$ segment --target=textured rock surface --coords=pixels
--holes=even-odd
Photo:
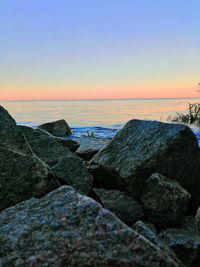
[[[15,121],[8,112],[9,111],[5,110],[0,104],[0,131],[5,129],[9,129],[14,128],[16,127],[16,123]]]
[[[88,171],[84,164],[84,161],[77,156],[75,156],[71,154],[68,155],[60,159],[58,163],[54,166],[52,168],[53,173],[58,177],[60,181],[62,180],[69,185],[73,186],[78,192],[82,193],[87,195],[90,191],[92,187],[93,183],[93,177]]]
[[[97,203],[88,197],[77,194],[71,187],[64,186],[50,193],[46,196],[40,199],[31,199],[5,210],[0,213],[0,265],[5,266],[108,266],[131,266],[135,267],[144,266],[163,266],[167,267],[180,266],[180,264],[174,262],[171,258],[140,235],[129,228],[110,212],[104,209]]]
[[[138,198],[144,182],[152,173],[157,172],[177,180],[189,193],[193,194],[193,200],[195,200],[199,193],[200,183],[200,152],[196,138],[192,131],[186,126],[178,124],[172,124],[153,121],[130,120],[119,132],[107,146],[96,154],[89,164],[90,169],[94,175],[96,187],[106,187],[112,189],[124,188],[124,190],[134,197]]]
[[[104,207],[114,213],[119,219],[128,224],[132,223],[142,218],[144,215],[143,209],[139,203],[131,197],[126,195],[122,192],[117,190],[110,190],[100,189],[94,188],[93,190],[97,195]]]
[[[195,234],[192,232],[181,229],[174,229],[173,228],[162,231],[158,236],[166,245],[173,249],[178,258],[187,266],[195,267],[199,267],[200,265],[200,236]]]
[[[192,232],[195,234],[198,234],[198,225],[195,219],[195,216],[187,216],[183,218],[180,223],[180,227],[185,230]]]
[[[161,249],[166,253],[172,258],[175,260],[177,259],[173,251],[162,241],[158,238],[156,229],[155,228],[152,224],[146,222],[146,223],[142,221],[137,221],[131,228],[135,231],[142,235],[143,236],[151,242],[157,247]]]
[[[197,225],[199,233],[200,235],[200,206],[197,211],[196,217],[195,218]]]
[[[0,210],[1,210],[34,196],[35,197],[39,197],[44,195],[50,191],[59,186],[54,179],[53,175],[47,165],[34,155],[31,149],[27,143],[24,136],[17,132],[5,131],[1,131],[0,138]]]
[[[61,120],[55,121],[53,122],[45,123],[39,126],[38,127],[47,131],[52,134],[52,135],[61,137],[71,135],[72,133],[70,128],[66,121],[63,119]]]
[[[176,221],[182,218],[186,214],[187,210],[187,206],[191,197],[189,193],[179,185],[179,183],[164,176],[155,172],[144,184],[140,200],[145,212],[145,215],[148,221],[150,221],[158,225],[167,225]]]
[[[86,137],[84,138],[77,138],[76,140],[80,145],[80,146],[76,152],[77,155],[85,160],[89,160],[93,158],[97,153],[100,150],[106,146],[110,140],[108,139],[103,139],[91,137]]]
[[[50,166],[52,166],[58,163],[59,159],[63,157],[68,154],[72,154],[71,153],[68,148],[64,147],[55,140],[57,139],[52,136],[43,134],[43,133],[37,130],[35,130],[29,127],[23,126],[18,126],[19,131],[23,133],[26,137],[26,138],[34,153],[47,164]]]

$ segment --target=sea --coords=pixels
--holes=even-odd
[[[168,99],[112,99],[107,100],[103,99],[93,100],[70,100],[20,101],[1,101],[0,105],[7,109],[14,118],[18,124],[28,126],[34,128],[43,123],[54,121],[54,120],[65,119],[66,121],[72,129],[74,137],[94,136],[98,138],[111,138],[124,126],[126,122],[132,119],[157,120],[165,122],[169,121],[169,117],[177,113],[187,113],[188,103],[195,103],[199,101],[199,98],[172,98]],[[192,129],[200,141],[200,132],[198,128],[191,126]]]

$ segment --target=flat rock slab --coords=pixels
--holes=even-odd
[[[85,196],[80,195],[70,187],[64,186],[39,199],[31,199],[5,210],[0,213],[0,266],[100,266],[131,266],[135,267],[144,266],[148,267],[152,266],[156,267],[161,266],[169,267],[178,266],[182,266],[177,262],[173,261],[171,258],[140,235],[129,228],[110,212],[102,208],[102,206],[93,200]]]
[[[96,187],[101,187],[106,188],[123,190],[137,199],[139,196],[145,180],[149,178],[151,174],[157,172],[178,181],[182,187],[186,189],[192,196],[193,206],[198,207],[200,188],[200,152],[197,140],[193,132],[186,126],[178,124],[166,123],[155,121],[131,120],[120,130],[106,147],[99,151],[89,163],[88,167],[95,177],[95,181]]]
[[[37,157],[33,153],[24,136],[18,132],[2,131],[0,133],[0,211],[8,207],[16,204],[32,197],[40,197],[46,194],[50,191],[58,187],[58,185],[55,180],[53,174],[47,165]]]
[[[86,137],[82,138],[78,138],[74,139],[78,144],[79,142],[80,147],[77,149],[76,154],[80,157],[85,160],[91,160],[97,153],[99,151],[107,145],[110,141],[110,139],[105,139],[90,137]]]
[[[190,200],[191,196],[183,187],[181,187],[177,181],[170,179],[158,173],[154,173],[144,184],[140,200],[141,204],[145,211],[145,215],[148,221],[150,221],[157,225],[168,225],[175,222],[184,217],[184,216],[188,210],[188,204]]]
[[[100,189],[94,188],[93,190],[97,195],[104,207],[114,213],[119,219],[128,224],[132,223],[140,219],[144,216],[144,212],[142,207],[141,206],[136,200],[120,191],[116,190],[110,190]]]

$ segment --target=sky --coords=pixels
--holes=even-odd
[[[156,0],[0,0],[0,100],[77,99],[157,98],[190,97],[199,97],[198,86],[200,79],[200,0],[170,0],[166,1]]]

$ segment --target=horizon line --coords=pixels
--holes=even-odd
[[[85,99],[30,99],[8,100],[0,100],[2,102],[26,102],[43,101],[98,101],[115,100],[156,100],[173,99],[196,99],[200,97],[162,97],[160,98],[97,98],[89,99],[91,98]]]

